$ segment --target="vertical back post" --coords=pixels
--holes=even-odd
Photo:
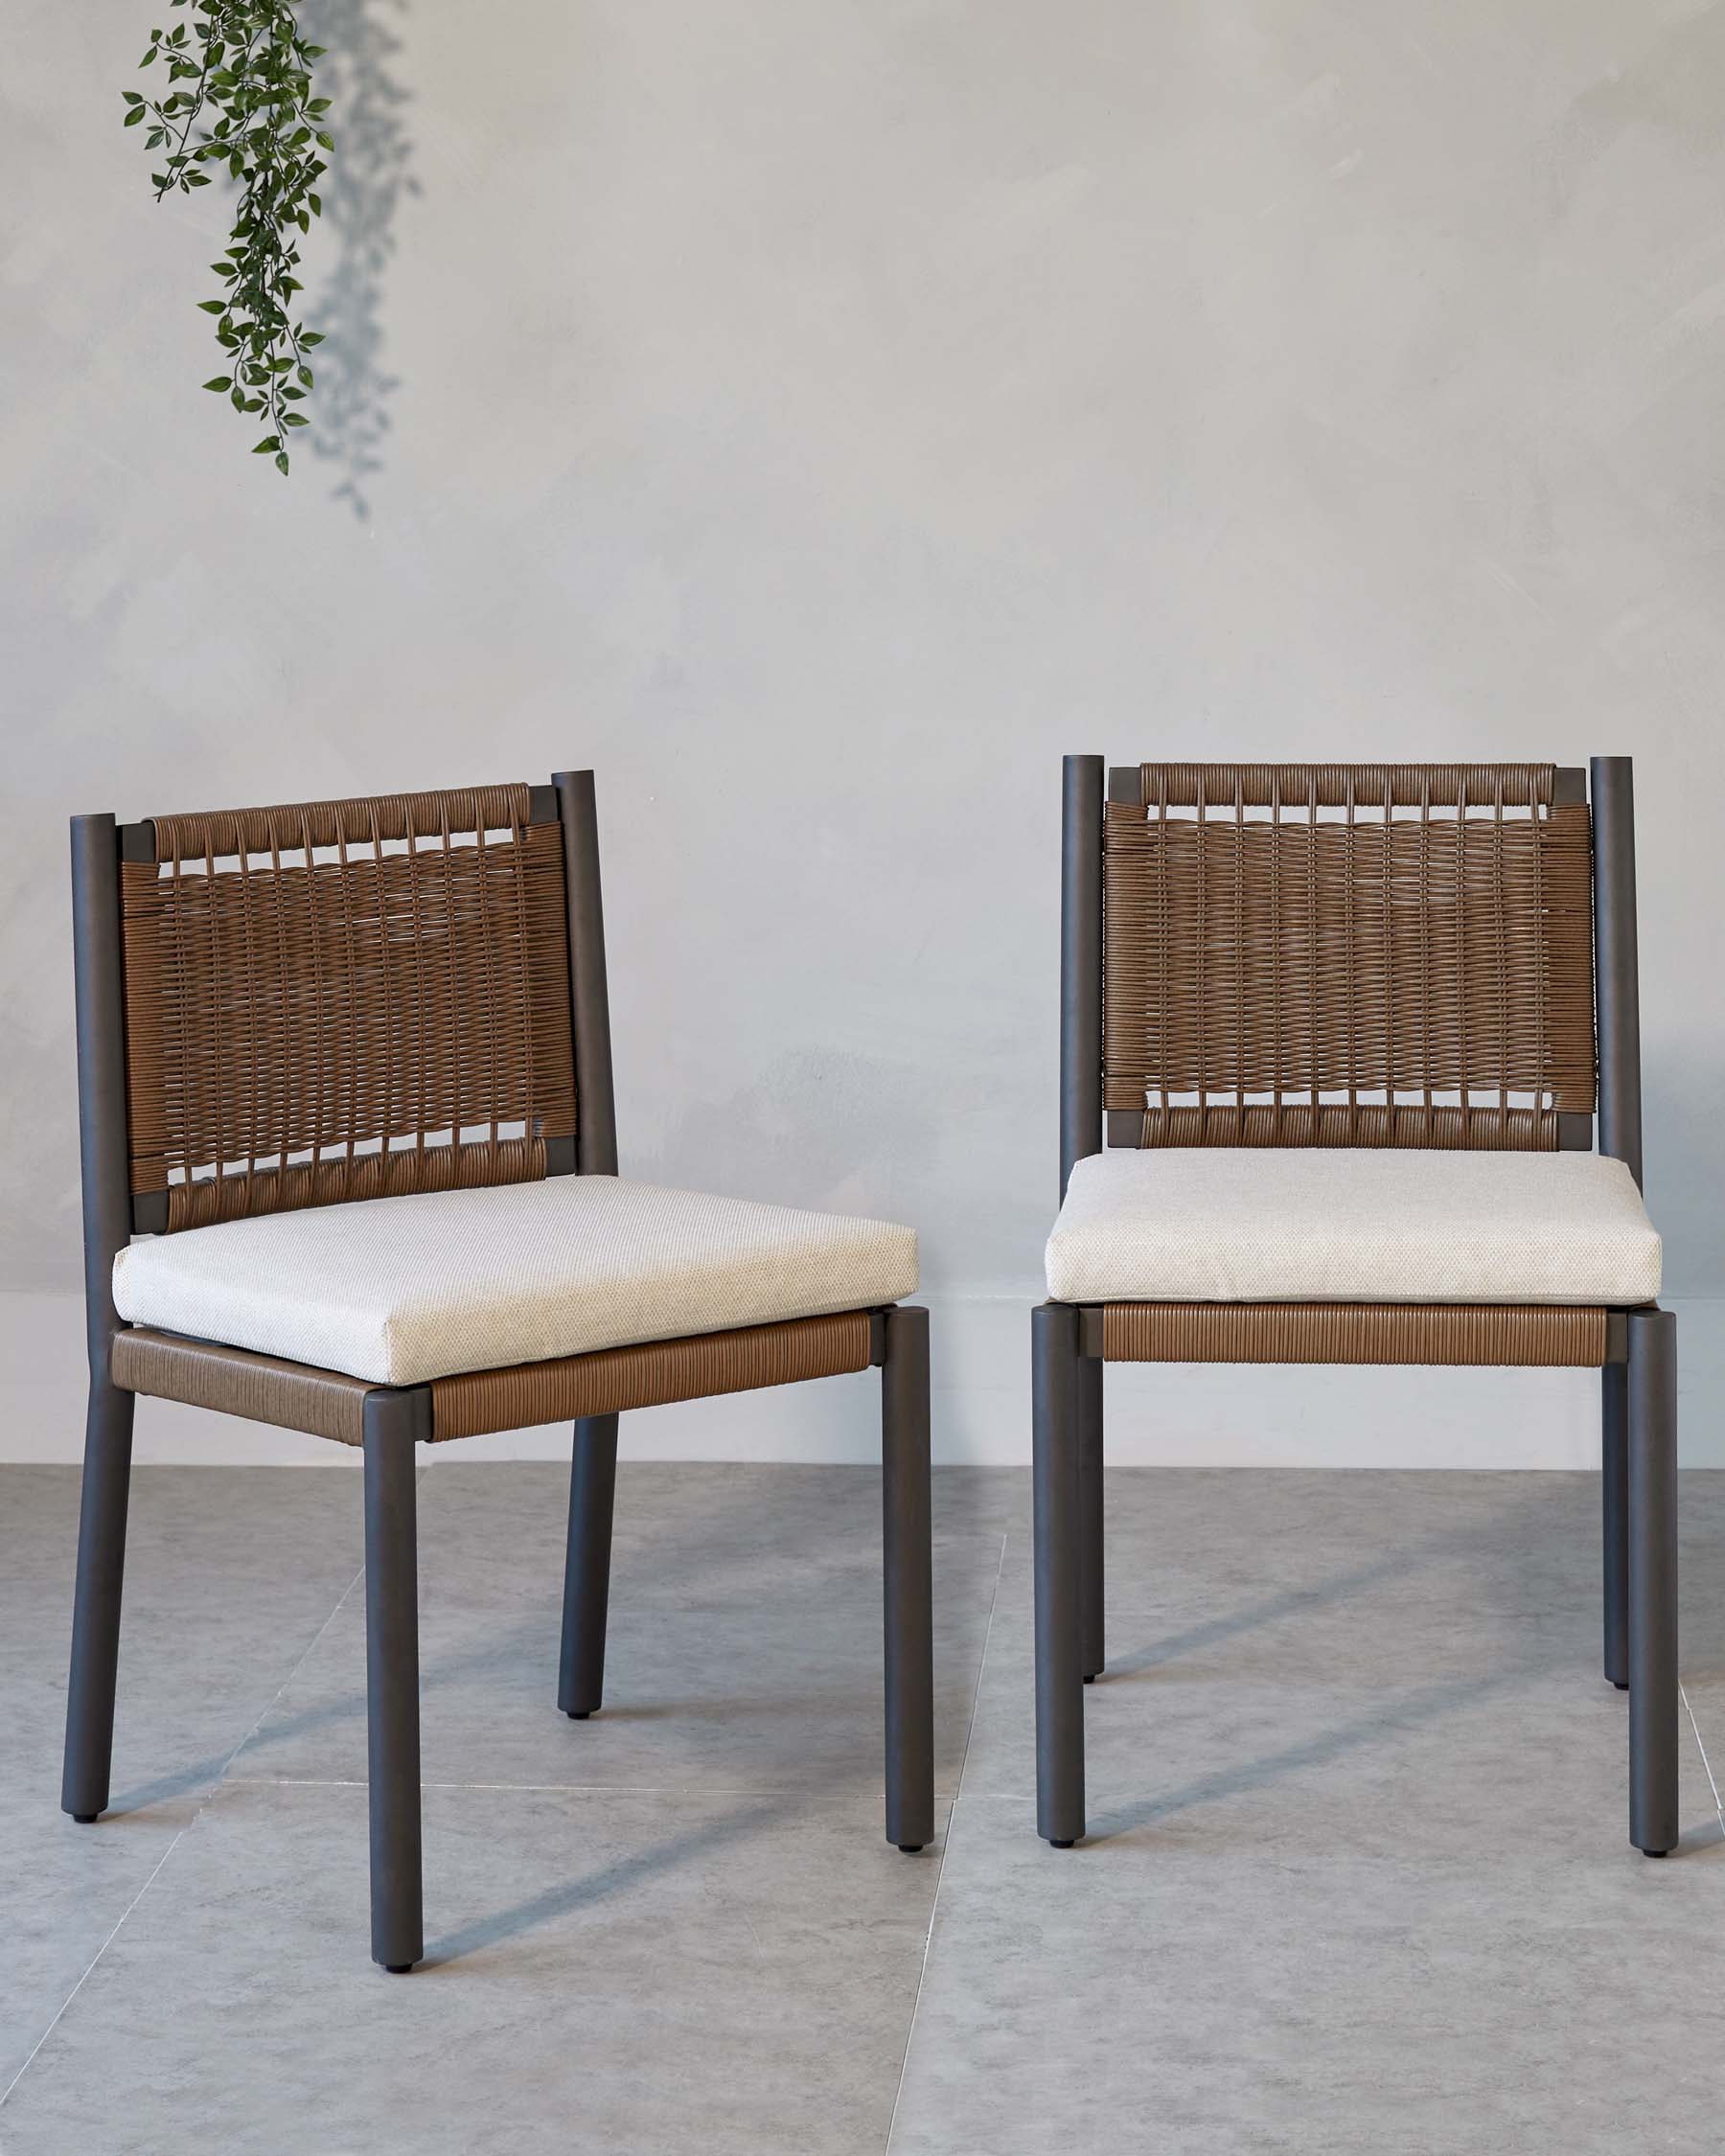
[[[1060,1186],[1062,1202],[1075,1161],[1102,1150],[1102,859],[1104,760],[1098,755],[1081,755],[1063,758],[1063,808],[1061,952]]]
[[[71,825],[76,1029],[87,1345],[92,1379],[105,1384],[117,1318],[111,1296],[114,1255],[128,1242],[131,1227],[120,908],[119,834],[113,814],[74,816]]]
[[[617,1152],[607,973],[593,772],[585,770],[553,774],[564,844],[577,1094],[577,1170],[584,1174],[617,1174]]]
[[[1638,952],[1632,760],[1626,757],[1597,757],[1591,760],[1599,1152],[1626,1162],[1639,1187],[1643,1180],[1643,1163]]]

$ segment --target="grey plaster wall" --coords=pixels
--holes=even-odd
[[[150,18],[133,0],[22,1],[0,79],[0,628],[5,735],[1,1281],[22,1289],[73,1286],[78,1240],[63,824],[75,809],[155,810],[597,767],[603,793],[624,1165],[640,1175],[917,1221],[932,1289],[955,1296],[1028,1290],[1052,1203],[1057,768],[1059,754],[1639,758],[1649,1190],[1678,1290],[1720,1291],[1719,699],[1725,614],[1725,10],[1685,0],[502,0],[483,11],[392,0],[307,0],[331,55],[342,152],[308,273],[310,313],[330,330],[310,452],[284,485],[213,396],[204,268],[222,242],[221,191],[155,211],[118,110]]]

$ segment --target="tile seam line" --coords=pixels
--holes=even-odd
[[[250,1728],[227,1755],[189,1824],[193,1824],[217,1789],[226,1779],[233,1762],[257,1735],[270,1713],[314,1652],[350,1599],[356,1588],[364,1577],[365,1568],[362,1562],[275,1691],[264,1704]],[[430,1470],[428,1459],[420,1465],[415,1477],[416,1497]]]
[[[76,1982],[5,2090],[0,2096],[0,2110],[7,2104],[45,2044],[86,1983],[115,1937],[147,1892],[201,1811],[201,1801],[192,1817],[176,1833]]]
[[[4,2107],[113,1941],[152,1885],[181,1841],[198,1820],[226,1777],[229,1765],[254,1735],[326,1633],[363,1574],[362,1565],[342,1592],[321,1624],[247,1731],[224,1757],[218,1772],[196,1800],[192,1815],[174,1836],[78,1979],[0,2097],[0,2108]],[[428,1462],[417,1479],[422,1480],[428,1468]]]
[[[986,1661],[1011,1534],[1010,1525],[1001,1534],[997,1571],[977,1672],[957,1780],[949,1805],[946,1833],[943,1838],[916,1988],[907,2029],[899,2076],[883,2156],[890,2156],[908,2073],[908,2057],[920,2007],[933,1938],[944,1873],[960,1800],[985,1671]]]
[[[808,1800],[814,1793],[809,1785],[729,1785],[699,1781],[637,1784],[561,1782],[486,1782],[422,1778],[422,1789],[496,1794],[541,1794],[612,1796],[638,1794],[689,1798],[704,1796]],[[239,1789],[323,1788],[364,1789],[369,1785],[365,1778],[332,1777],[277,1777],[227,1775],[219,1787]],[[875,1801],[860,1790],[855,1794],[835,1800],[840,1803],[860,1805]],[[936,1791],[936,1803],[951,1806],[956,1796]]]
[[[1693,1709],[1685,1686],[1679,1684],[1679,1692],[1713,1796],[1715,1811],[1718,1816],[1721,1829],[1725,1831],[1725,1805],[1708,1755]]]

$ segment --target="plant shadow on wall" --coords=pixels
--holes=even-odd
[[[402,380],[381,367],[386,270],[396,252],[396,218],[402,195],[420,194],[404,115],[410,96],[390,71],[402,45],[395,22],[406,12],[406,0],[307,0],[300,11],[303,35],[327,49],[316,64],[319,94],[330,96],[336,146],[326,187],[320,238],[326,257],[334,242],[334,261],[307,313],[326,337],[318,357],[316,424],[306,439],[315,455],[335,469],[334,498],[347,502],[360,520],[370,517],[370,484],[384,463],[383,447],[391,424],[389,404]]]

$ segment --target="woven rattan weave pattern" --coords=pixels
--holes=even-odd
[[[871,1319],[867,1311],[806,1318],[432,1380],[432,1438],[441,1440],[696,1399],[865,1369],[871,1362]]]
[[[865,1309],[602,1350],[568,1358],[449,1377],[431,1382],[426,1436],[438,1441],[864,1370],[872,1361],[872,1314]],[[365,1380],[139,1326],[115,1336],[113,1373],[120,1388],[358,1445],[362,1443]]]
[[[1307,1302],[1256,1304],[1181,1302],[1103,1305],[1102,1353],[1107,1361],[1266,1364],[1316,1364],[1500,1366],[1602,1366],[1607,1359],[1607,1313],[1603,1309],[1562,1306],[1413,1305]]]
[[[113,1347],[113,1381],[124,1390],[159,1397],[357,1446],[363,1441],[363,1401],[370,1387],[361,1379],[139,1326],[119,1330]]]
[[[1104,820],[1104,1106],[1143,1112],[1144,1145],[1370,1145],[1535,1149],[1557,1147],[1560,1112],[1591,1112],[1595,1097],[1590,826],[1586,804],[1555,802],[1552,766],[1142,766],[1139,802],[1110,801]]]
[[[533,818],[532,792],[525,786],[164,817],[154,822],[155,859],[123,863],[122,895],[132,1191],[166,1192],[169,1230],[265,1211],[427,1189],[537,1179],[546,1172],[546,1140],[573,1137],[576,1114],[562,827]]]

